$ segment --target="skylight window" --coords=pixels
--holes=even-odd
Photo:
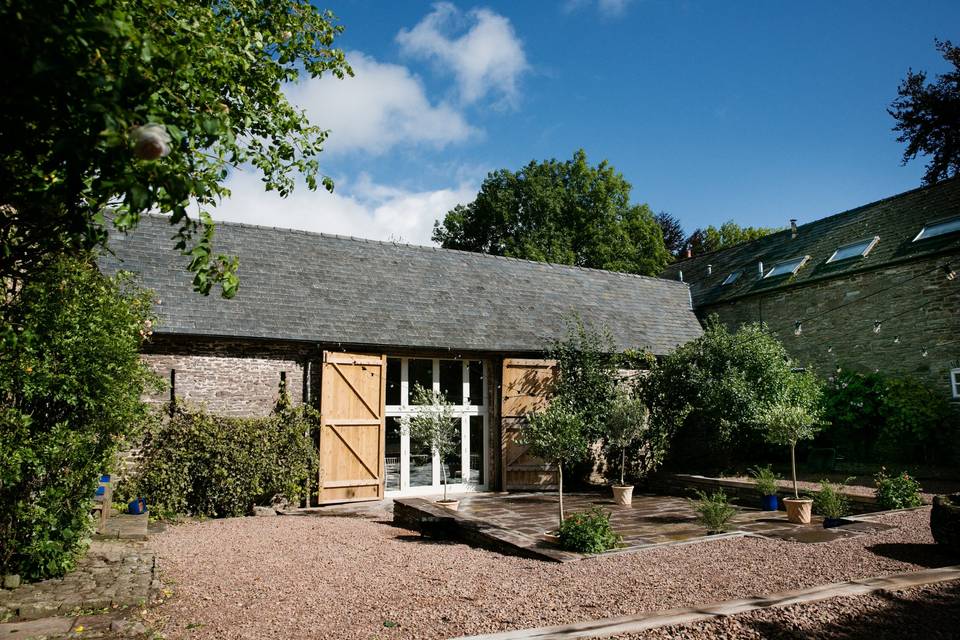
[[[867,239],[841,246],[837,249],[827,261],[827,263],[836,262],[853,258],[866,256],[879,240],[879,235],[869,239]]]
[[[804,256],[775,264],[764,276],[764,278],[768,278],[786,275],[793,275],[809,260],[809,256]]]
[[[933,237],[955,232],[960,231],[960,216],[953,218],[925,225],[914,239],[914,242],[926,239]]]
[[[724,286],[732,284],[736,282],[742,274],[742,270],[736,270],[738,271],[731,272],[724,280],[720,286]]]

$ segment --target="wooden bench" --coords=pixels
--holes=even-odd
[[[94,497],[94,504],[90,511],[95,512],[99,512],[99,519],[97,529],[97,533],[102,533],[104,530],[112,509],[112,480],[110,475],[102,475],[99,480],[99,484]]]

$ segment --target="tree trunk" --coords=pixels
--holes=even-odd
[[[796,469],[795,452],[795,442],[791,446],[791,453],[792,475],[795,498],[799,498],[798,492],[797,477]]]
[[[443,489],[443,501],[446,502],[447,500],[447,487],[446,476],[442,458],[440,458],[440,463],[442,479]]]
[[[625,486],[625,475],[626,453],[626,449],[625,446],[622,450],[621,469],[621,479],[620,486]]]
[[[561,526],[564,520],[563,495],[563,483],[562,464],[558,464],[558,483],[559,505],[559,523]]]

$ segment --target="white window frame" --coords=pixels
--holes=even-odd
[[[838,262],[867,256],[880,239],[879,236],[875,236],[871,239],[865,239],[839,246],[833,253],[826,263]],[[836,257],[839,252],[845,249],[863,244],[868,243],[860,253],[838,259]]]
[[[798,270],[804,266],[809,260],[811,256],[807,255],[800,258],[793,258],[775,263],[766,273],[763,277],[764,279],[772,277],[791,276],[796,274]],[[801,261],[788,273],[781,273],[774,275],[773,274],[776,269],[782,265],[788,264],[799,260]]]
[[[463,393],[462,403],[454,407],[453,414],[455,419],[461,419],[461,482],[448,484],[446,489],[451,493],[462,493],[484,491],[488,489],[490,480],[489,457],[489,433],[488,402],[489,368],[486,361],[477,359],[462,359]],[[410,487],[410,437],[401,431],[400,438],[400,488],[385,490],[385,497],[395,497],[438,494],[443,492],[439,457],[434,453],[432,463],[432,485]],[[400,405],[385,405],[385,418],[397,418],[412,417],[416,412],[419,406],[410,404],[410,387],[408,365],[410,360],[432,360],[432,391],[440,392],[440,360],[457,360],[453,358],[437,358],[428,356],[400,357],[387,356],[401,361]],[[480,461],[484,482],[477,484],[467,482],[469,471],[470,449],[469,424],[472,416],[482,417],[482,438],[483,448]],[[470,361],[480,361],[483,368],[483,388],[481,392],[484,405],[469,405],[469,365]]]
[[[956,222],[960,223],[960,215],[926,223],[912,241],[915,242],[953,233],[957,233],[960,229],[950,230],[927,235],[926,234],[929,228]]]
[[[743,270],[735,270],[728,275],[721,284],[721,286],[727,286],[735,283],[742,276]]]
[[[955,399],[960,399],[960,368],[953,368],[950,372],[950,377],[952,392],[952,397]]]

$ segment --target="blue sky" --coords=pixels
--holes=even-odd
[[[542,2],[429,3],[347,0],[329,5],[346,29],[339,43],[358,73],[354,79],[317,79],[287,88],[288,96],[331,134],[320,164],[337,182],[335,195],[300,189],[286,201],[262,192],[256,176],[248,171],[231,177],[234,196],[214,211],[215,218],[427,244],[433,222],[458,202],[469,203],[487,172],[500,168],[518,169],[532,159],[568,158],[582,146],[593,163],[607,158],[633,185],[633,200],[676,215],[687,230],[732,219],[748,225],[784,226],[791,217],[804,222],[919,186],[923,159],[901,167],[902,145],[896,142],[886,110],[909,66],[934,74],[947,68],[933,44],[933,38],[960,40],[960,2],[677,2],[666,0],[575,0],[553,4]]]

